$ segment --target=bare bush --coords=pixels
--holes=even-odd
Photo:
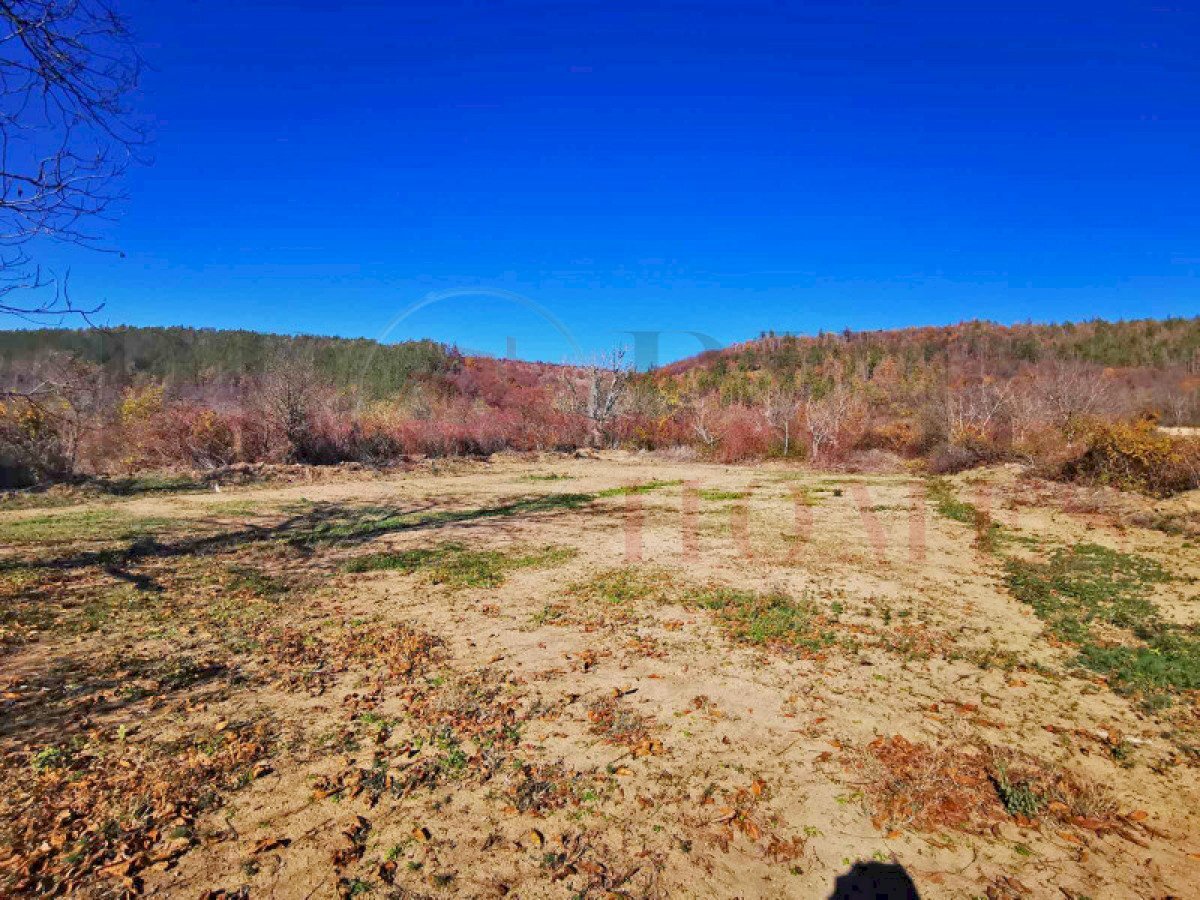
[[[629,388],[632,371],[625,358],[626,352],[622,347],[606,354],[602,354],[575,370],[565,370],[563,376],[564,392],[571,410],[585,419],[589,427],[589,444],[594,447],[614,446],[615,440],[613,423],[621,411]]]
[[[1160,395],[1156,404],[1161,411],[1161,421],[1164,426],[1191,426],[1200,422],[1200,389],[1189,390],[1176,386],[1163,391]]]
[[[55,353],[0,387],[0,454],[9,473],[3,480],[21,483],[70,478],[77,472],[80,450],[87,432],[96,426],[101,400],[95,367]]]
[[[261,381],[259,397],[266,419],[283,441],[287,462],[312,462],[317,455],[315,425],[319,395],[319,383],[311,359],[295,356],[279,357],[268,369]]]
[[[948,391],[946,402],[947,419],[950,441],[957,443],[964,443],[990,436],[1002,425],[1010,413],[1012,404],[1011,393],[1007,385],[994,381],[984,381]]]
[[[720,439],[719,429],[721,414],[721,402],[715,394],[706,393],[689,398],[687,405],[687,417],[691,432],[700,442],[706,451],[711,452]]]
[[[1042,393],[1042,401],[1051,419],[1055,424],[1064,425],[1073,418],[1093,416],[1108,411],[1112,395],[1112,387],[1100,367],[1080,362],[1054,362],[1040,369],[1036,377],[1036,382]]]
[[[847,385],[839,383],[819,398],[810,397],[805,404],[805,422],[808,434],[811,458],[818,461],[830,460],[849,449],[853,441],[848,438],[862,428],[864,409],[861,399],[854,394]]]
[[[802,395],[794,386],[786,384],[777,384],[769,386],[763,401],[764,415],[769,425],[780,435],[782,443],[782,455],[786,457],[790,454],[791,448],[793,428],[799,414],[805,405]]]

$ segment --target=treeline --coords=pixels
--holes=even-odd
[[[674,425],[688,427],[692,443],[722,461],[790,454],[829,464],[881,464],[887,455],[920,460],[930,469],[946,472],[1003,460],[1034,461],[1046,471],[1166,493],[1200,484],[1200,442],[1165,435],[1158,426],[1200,426],[1200,318],[1180,319],[1005,326],[977,321],[951,326],[809,336],[763,334],[758,339],[681,361],[651,374],[652,385],[639,391],[644,412],[633,438],[659,442],[649,427],[665,404],[686,411]]]
[[[569,367],[465,356],[429,340],[384,346],[370,341],[181,329],[50,330],[0,333],[0,478],[9,484],[148,467],[216,467],[242,461],[363,462],[385,464],[407,455],[446,455],[604,446],[667,451],[731,462],[783,456],[831,466],[883,467],[914,459],[939,472],[1000,460],[1026,460],[1054,471],[1166,493],[1198,483],[1198,442],[1164,435],[1157,425],[1200,425],[1200,322],[1199,318],[1041,326],[972,322],[947,327],[803,337],[771,334],[646,373],[631,372],[619,354],[589,365]]]
[[[822,366],[832,359],[871,376],[874,367],[889,359],[902,373],[936,364],[949,368],[978,365],[1009,375],[1025,364],[1056,361],[1081,362],[1108,367],[1184,368],[1200,375],[1200,317],[1110,322],[1102,320],[1046,325],[1024,324],[1005,326],[983,321],[972,321],[950,326],[917,327],[884,331],[825,333],[813,337],[764,332],[758,339],[684,360],[667,367],[665,371],[676,374],[701,368],[721,377],[735,371],[766,370],[775,373]]]
[[[384,345],[372,340],[270,334],[241,330],[118,327],[109,329],[39,329],[0,331],[0,371],[10,373],[60,354],[93,367],[107,382],[122,386],[149,380],[176,385],[216,382],[235,383],[260,377],[282,360],[304,359],[322,381],[341,389],[354,389],[374,399],[396,395],[417,379],[448,371],[458,363],[459,353],[429,339]]]

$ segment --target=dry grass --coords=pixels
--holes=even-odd
[[[953,829],[983,833],[1004,820],[1027,826],[1042,820],[1097,832],[1124,830],[1128,825],[1116,816],[1116,805],[1102,786],[1081,783],[1073,776],[1021,752],[981,744],[936,748],[897,736],[876,739],[869,744],[861,770],[866,778],[865,789],[874,812],[872,822],[880,829],[913,828],[930,833]]]

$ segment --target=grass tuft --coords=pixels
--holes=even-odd
[[[446,543],[433,548],[421,548],[398,552],[382,552],[354,558],[343,566],[345,571],[354,573],[388,571],[397,571],[405,574],[424,573],[432,583],[455,588],[497,587],[503,584],[507,573],[515,569],[553,566],[561,564],[576,556],[574,548],[549,547],[518,553],[508,553],[496,550],[471,550],[458,543]]]
[[[819,631],[818,607],[806,597],[795,599],[783,591],[775,590],[764,593],[711,585],[691,598],[697,605],[714,611],[721,627],[736,640],[746,643],[761,645],[775,645],[814,651],[833,643],[832,633]]]
[[[602,498],[630,495],[643,495],[667,487],[676,486],[682,484],[682,480],[654,480],[641,484],[620,486],[599,491],[595,496]]]
[[[1045,799],[1028,781],[1011,779],[1007,765],[998,761],[993,777],[995,788],[1008,815],[1024,817],[1031,820],[1035,819],[1045,803]]]
[[[743,499],[749,496],[749,491],[734,491],[718,489],[704,489],[699,491],[699,496],[703,499],[709,501],[723,501]]]

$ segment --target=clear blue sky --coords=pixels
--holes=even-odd
[[[553,312],[587,351],[615,344],[625,329],[686,329],[727,342],[775,331],[889,327],[984,317],[1004,321],[1187,315],[1200,313],[1200,17],[1193,3],[1032,3],[453,2],[158,2],[117,0],[141,37],[150,66],[139,106],[155,123],[154,162],[128,178],[129,201],[111,233],[125,259],[45,248],[50,262],[70,266],[77,299],[106,301],[103,323],[172,324],[377,336],[399,312],[433,291],[470,287],[515,292]],[[520,356],[561,360],[572,349],[539,315],[509,301],[483,296],[429,304],[391,332],[391,338],[428,336],[499,355],[513,336]],[[665,357],[691,353],[693,343],[666,341]]]

